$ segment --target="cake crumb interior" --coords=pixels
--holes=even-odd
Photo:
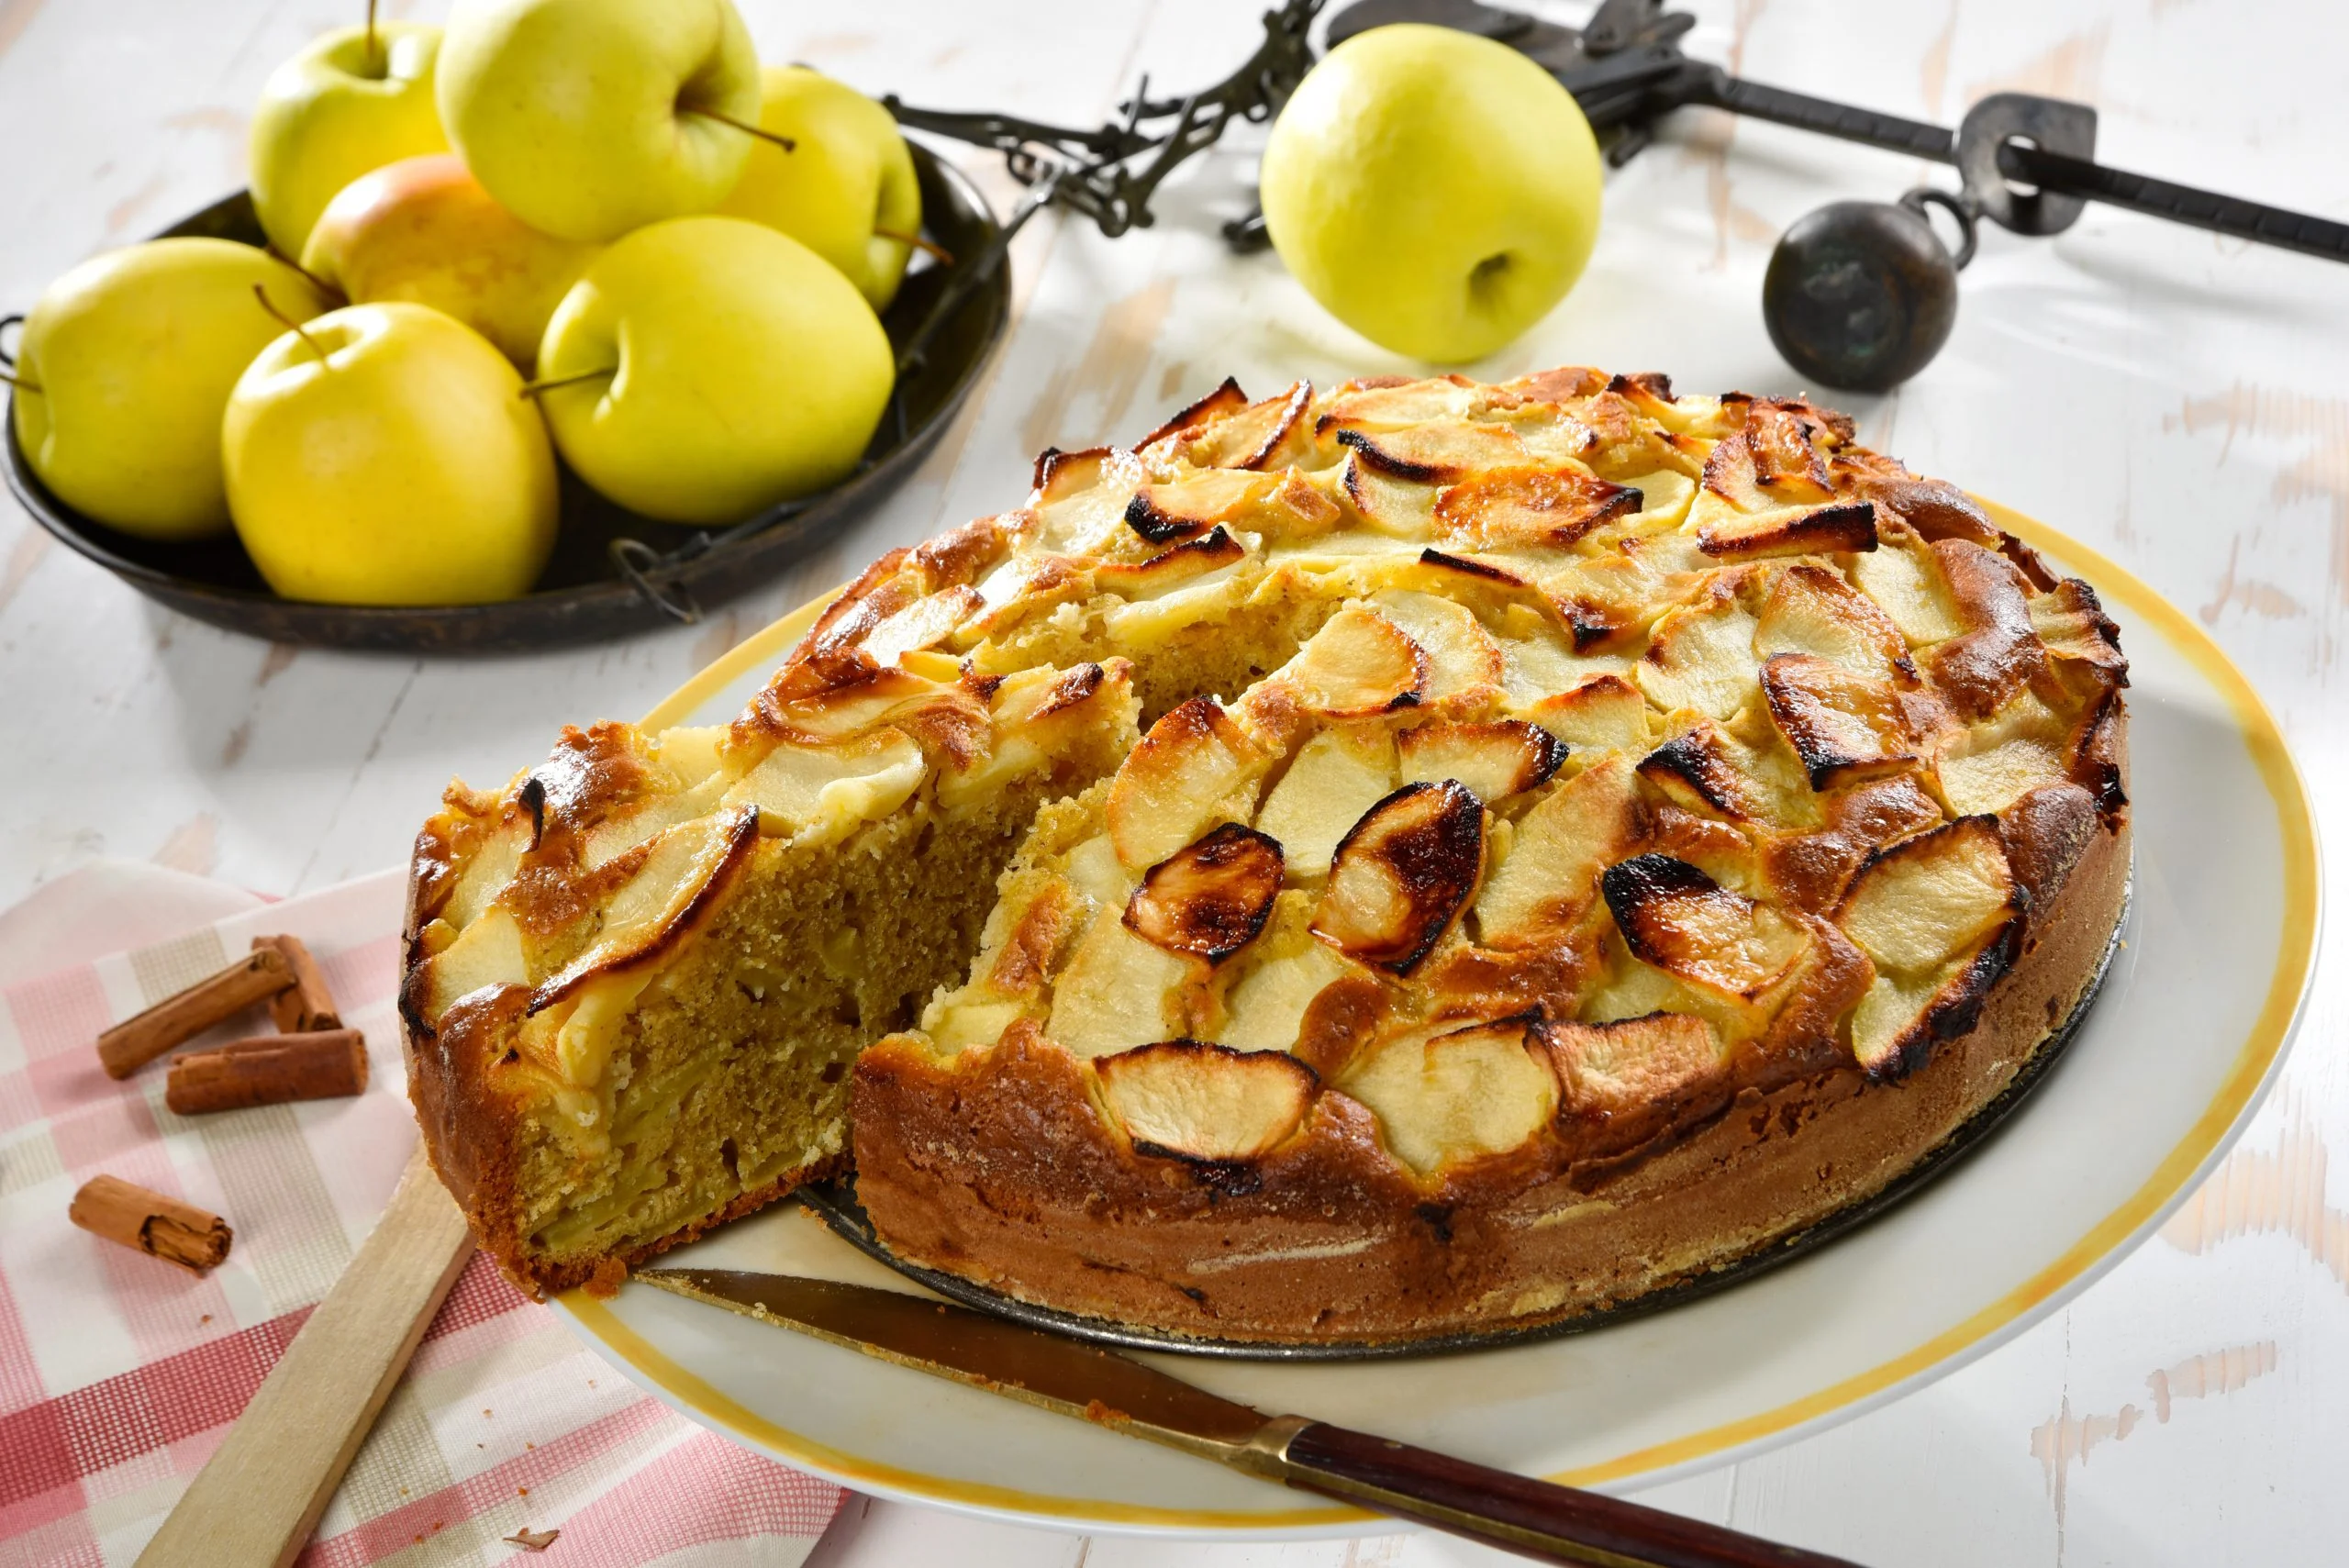
[[[844,841],[817,846],[763,840],[738,891],[710,928],[648,985],[625,1021],[607,1069],[612,1119],[607,1137],[584,1140],[552,1100],[529,1118],[519,1147],[523,1227],[532,1251],[554,1263],[595,1260],[707,1227],[714,1216],[747,1211],[846,1153],[849,1069],[865,1043],[912,1022],[933,990],[956,980],[976,947],[999,877],[1039,806],[1063,786],[1041,778],[953,813],[930,803],[864,827]]]

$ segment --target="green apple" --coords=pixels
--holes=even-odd
[[[877,318],[849,281],[804,245],[761,224],[709,215],[674,219],[635,231],[599,256],[557,309],[540,350],[539,377],[549,385],[540,398],[562,455],[593,487],[618,504],[651,517],[689,524],[723,524],[833,484],[853,472],[886,406],[895,375],[890,347]]]
[[[155,539],[189,539],[226,531],[230,517],[222,473],[221,420],[232,389],[247,364],[284,329],[254,295],[256,286],[289,318],[306,319],[328,310],[332,303],[296,271],[255,247],[210,239],[169,239],[105,253],[81,263],[49,286],[27,318],[15,368],[14,433],[34,473],[59,499],[83,514],[128,533]]]
[[[753,146],[740,179],[717,211],[766,224],[806,244],[847,276],[876,311],[885,309],[896,294],[911,252],[904,238],[919,234],[921,199],[913,161],[893,116],[877,102],[806,66],[782,66],[764,71],[759,126],[796,143],[792,151],[764,141]]]
[[[749,33],[730,0],[458,0],[449,18],[438,77],[440,117],[466,165],[495,197],[530,227],[570,240],[607,241],[652,221],[715,207],[738,179],[755,139],[738,126],[754,123],[760,108],[758,65]]]
[[[302,255],[311,227],[334,195],[353,179],[397,160],[448,150],[435,102],[435,60],[441,44],[441,28],[419,24],[389,22],[327,33],[275,70],[267,81],[252,121],[249,146],[250,183],[256,212],[272,246],[288,259]]]
[[[1603,179],[1595,137],[1572,95],[1542,68],[1507,45],[1448,28],[1401,23],[1365,31],[1341,43],[1307,75],[1276,120],[1262,157],[1261,196],[1269,236],[1290,272],[1332,315],[1384,348],[1425,360],[1455,363],[1477,359],[1509,342],[1546,314],[1581,275],[1598,229]]]
[[[303,269],[354,303],[405,300],[440,309],[479,331],[526,373],[533,366],[546,321],[599,248],[543,234],[525,225],[493,199],[452,153],[402,160],[362,176],[343,189],[321,214],[302,257]]]
[[[228,496],[238,533],[269,586],[286,598],[355,604],[413,605],[486,602],[525,594],[544,566],[556,539],[558,475],[546,429],[514,366],[484,338],[454,318],[419,304],[393,302],[353,306],[331,312],[270,343],[239,378],[221,424]]]

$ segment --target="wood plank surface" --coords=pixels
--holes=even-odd
[[[475,663],[273,648],[157,610],[0,502],[0,640],[11,733],[36,739],[7,781],[0,904],[96,855],[145,858],[281,895],[394,864],[451,774],[495,783],[540,755],[558,723],[641,713],[693,670],[884,549],[1017,502],[1035,450],[1133,434],[1230,373],[1250,388],[1408,368],[1322,317],[1272,256],[1229,257],[1215,227],[1243,206],[1262,130],[1250,127],[1163,192],[1157,225],[1113,241],[1046,218],[1017,250],[1019,319],[983,387],[914,482],[869,519],[706,622],[600,647]],[[2063,1312],[1924,1391],[1756,1459],[1641,1493],[1642,1499],[1866,1562],[1931,1568],[2340,1562],[2340,1478],[2349,1456],[2349,964],[2327,966],[2278,1093],[2200,1196],[2160,1234]],[[2120,561],[2210,628],[2275,707],[2317,799],[2334,885],[2349,862],[2349,271],[2098,208],[2053,241],[1987,232],[1943,358],[1897,394],[1842,399],[1867,441],[2035,515]],[[2302,0],[2244,7],[2176,0],[1691,0],[1689,50],[1769,83],[1953,124],[1975,98],[2004,88],[2063,95],[2099,107],[2099,151],[2123,167],[2349,217],[2349,95],[2338,87],[2349,9]],[[275,62],[358,7],[328,0],[101,6],[0,0],[0,311],[21,308],[73,261],[160,226],[239,183],[250,106]],[[1490,377],[1564,361],[1667,371],[1690,390],[1796,391],[1759,322],[1760,280],[1778,232],[1828,200],[1886,200],[1946,172],[1782,128],[1685,115],[1608,184],[1606,226],[1586,279],[1548,321],[1469,373]],[[1157,94],[1216,78],[1249,49],[1266,0],[878,0],[850,8],[741,0],[764,59],[807,61],[869,91],[1088,124],[1145,72]],[[1427,1535],[1274,1546],[1060,1536],[890,1504],[853,1502],[814,1561],[821,1568],[949,1562],[962,1568],[1421,1568],[1503,1559]],[[1000,201],[1007,188],[995,159],[965,155]],[[1578,0],[1526,0],[1562,20],[1587,14]],[[446,0],[390,8],[434,20]]]

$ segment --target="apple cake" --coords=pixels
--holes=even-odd
[[[1883,1191],[1998,1095],[2085,992],[2122,910],[2129,865],[2123,655],[2100,605],[1955,490],[1858,445],[1849,419],[1795,398],[1675,396],[1664,377],[1563,369],[1508,382],[1364,380],[1251,402],[1230,382],[1132,447],[1042,454],[1025,506],[885,557],[829,602],[768,684],[731,725],[650,734],[619,723],[566,731],[551,757],[493,795],[453,784],[415,851],[403,997],[412,1095],[434,1161],[492,1254],[533,1290],[613,1284],[631,1264],[851,1162],[875,1231],[899,1257],[1063,1310],[1219,1340],[1369,1342],[1547,1322],[1621,1304],[1737,1262]]]

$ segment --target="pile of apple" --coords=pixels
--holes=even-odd
[[[894,383],[891,348],[875,314],[895,295],[921,222],[913,163],[886,109],[806,68],[762,68],[731,0],[459,0],[445,28],[373,21],[321,38],[271,76],[252,127],[250,195],[271,250],[202,238],[162,239],[95,257],[52,284],[28,318],[13,374],[16,437],[33,471],[61,501],[124,533],[173,541],[235,530],[271,588],[288,598],[371,604],[477,603],[526,593],[547,563],[558,526],[557,454],[604,496],[646,517],[685,524],[722,524],[836,483],[856,468]]]

